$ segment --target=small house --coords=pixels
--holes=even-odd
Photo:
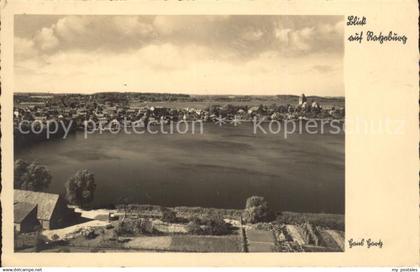
[[[39,224],[37,217],[37,205],[29,203],[21,202],[17,202],[15,203],[14,204],[14,227],[15,231],[20,232],[32,232]]]
[[[50,229],[59,228],[64,226],[74,221],[78,215],[73,209],[68,208],[66,202],[62,197],[57,194],[20,190],[14,189],[14,200],[17,205],[19,209],[23,210],[22,213],[28,213],[28,209],[30,209],[30,205],[32,206],[36,206],[36,217],[39,223],[43,229]],[[15,223],[17,219],[19,222],[21,219],[15,217]],[[19,211],[18,214],[20,216],[21,211]],[[26,219],[30,222],[33,220]],[[26,220],[24,223],[26,224]]]

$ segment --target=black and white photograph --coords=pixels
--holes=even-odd
[[[343,66],[346,16],[338,15],[53,15],[16,14],[14,18],[13,162],[13,220],[15,252],[97,252],[211,252],[274,253],[345,252],[345,90]]]

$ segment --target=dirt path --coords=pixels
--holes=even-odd
[[[78,231],[81,229],[95,227],[102,227],[108,225],[109,223],[104,221],[96,220],[92,220],[87,222],[75,225],[70,226],[65,228],[59,229],[50,230],[46,230],[42,231],[42,234],[51,240],[54,235],[57,235],[59,239],[65,238],[66,236],[70,234]]]

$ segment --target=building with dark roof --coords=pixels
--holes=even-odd
[[[31,232],[40,225],[38,220],[37,217],[37,205],[29,203],[21,202],[18,202],[14,203],[14,227],[15,231],[20,232]]]
[[[57,194],[20,190],[14,189],[14,195],[15,209],[17,206],[19,210],[15,216],[15,222],[24,215],[31,206],[36,206],[36,218],[43,229],[53,229],[62,227],[73,221],[78,214],[74,213],[74,209],[69,209],[63,198]]]

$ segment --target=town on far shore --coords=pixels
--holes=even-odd
[[[91,205],[100,182],[96,182],[94,173],[82,168],[67,179],[61,194],[49,193],[48,188],[53,178],[47,168],[37,162],[15,158],[14,169],[14,247],[16,252],[231,252],[344,252],[344,214],[309,213],[279,210],[274,210],[263,196],[251,195],[243,201],[243,209],[229,209],[179,206],[171,207],[131,202],[125,199],[106,207],[96,208]],[[153,121],[158,123],[182,120],[188,121],[199,120],[213,123],[219,115],[228,119],[239,118],[246,121],[255,118],[271,120],[292,120],[311,119],[344,120],[344,97],[326,97],[281,95],[277,96],[216,96],[152,93],[44,94],[30,94],[16,93],[14,97],[14,146],[19,149],[46,139],[41,136],[20,133],[17,126],[24,119],[29,125],[33,122],[43,123],[52,120],[72,121],[76,132],[86,121],[101,122],[116,120],[128,122],[141,121],[147,124]]]
[[[97,126],[117,121],[129,127],[134,122],[142,122],[146,127],[148,123],[156,124],[180,121],[195,121],[214,122],[221,116],[228,121],[236,118],[243,121],[251,120],[255,118],[267,120],[306,120],[310,119],[345,120],[344,97],[336,97],[300,96],[287,95],[267,96],[239,96],[217,95],[211,96],[197,95],[150,93],[99,93],[87,95],[79,94],[23,94],[15,93],[14,98],[14,123],[16,128],[21,121],[26,120],[25,125],[30,126],[30,122],[45,123],[50,120],[62,120],[66,122],[72,121],[75,129],[84,127],[86,121],[94,122]]]

